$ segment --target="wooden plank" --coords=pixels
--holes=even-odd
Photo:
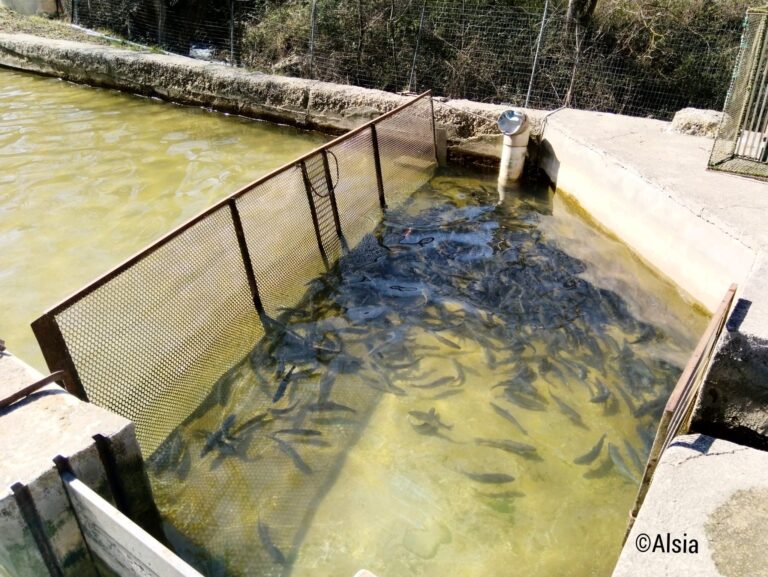
[[[79,480],[71,472],[63,471],[61,477],[80,526],[84,538],[93,556],[96,557],[120,577],[134,577],[138,575],[145,577],[204,577],[152,537]]]

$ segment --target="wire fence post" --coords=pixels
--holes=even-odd
[[[309,50],[309,68],[308,75],[309,79],[313,79],[314,48],[316,25],[316,0],[312,0],[310,16],[310,27]]]
[[[532,66],[531,75],[525,101],[524,107],[528,108],[537,68],[539,53],[545,27],[548,8],[548,0],[545,0],[542,16],[541,24],[534,55]]]
[[[229,0],[230,8],[230,17],[229,28],[230,36],[229,40],[230,48],[230,66],[235,66],[234,51],[234,36],[235,20],[235,16],[234,12],[235,0]]]
[[[423,25],[425,13],[426,5],[426,0],[423,1],[419,25],[417,33],[416,41],[413,58],[411,70],[410,72],[408,85],[406,91],[411,93],[413,85],[415,85],[415,71],[420,41],[421,33]]]

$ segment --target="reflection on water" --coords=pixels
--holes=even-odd
[[[387,212],[384,222],[328,274],[312,282],[301,305],[284,312],[250,354],[216,383],[207,402],[167,439],[149,460],[155,494],[178,549],[206,574],[326,576],[352,575],[363,566],[383,577],[499,574],[513,569],[521,575],[609,575],[616,558],[627,517],[663,403],[706,321],[672,289],[635,261],[623,247],[588,226],[545,190],[526,190],[510,195],[499,208],[490,181],[457,173],[437,177],[400,209]]]
[[[0,335],[14,353],[43,370],[44,364],[28,324],[52,305],[175,226],[246,183],[326,141],[324,137],[287,128],[121,94],[0,69],[0,297],[4,305],[0,320]]]

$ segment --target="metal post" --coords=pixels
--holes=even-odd
[[[349,248],[342,231],[337,205],[335,193],[335,185],[333,182],[328,159],[328,151],[324,148],[321,153],[322,157],[327,187],[336,231],[342,247],[345,252],[348,252]],[[338,171],[338,159],[334,156],[334,157]]]
[[[38,510],[34,502],[29,487],[18,482],[10,486],[22,516],[34,540],[51,577],[64,577],[64,573],[61,567],[48,537],[45,527]]]
[[[545,27],[548,8],[548,0],[545,0],[542,16],[541,24],[535,51],[530,80],[525,101],[524,107],[528,108],[535,77],[539,54],[541,44]]]
[[[68,374],[70,378],[64,380],[66,390],[83,401],[88,402],[88,398],[70,353],[54,315],[48,313],[34,321],[31,326],[47,364],[51,372],[62,371]]]
[[[373,148],[374,163],[375,167],[380,205],[381,209],[385,210],[387,207],[384,190],[383,181],[383,177],[380,156],[376,125],[372,124],[370,128],[371,130],[371,136]]]
[[[312,185],[308,175],[305,161],[303,160],[298,164],[301,170],[307,196],[309,207],[314,228],[318,245],[318,248],[326,270],[330,270],[329,262],[327,256],[322,240],[317,214],[313,198],[312,197]]]
[[[261,318],[265,317],[265,311],[260,296],[252,263],[249,252],[239,211],[237,207],[237,202],[235,198],[230,198],[228,202],[237,239],[240,250],[245,272],[251,293],[255,309]]]
[[[309,70],[308,74],[309,80],[313,78],[314,47],[316,23],[316,0],[312,0],[310,18],[310,28],[309,51]]]
[[[230,3],[230,66],[235,66],[234,53],[234,28],[235,24],[234,15],[234,10],[235,0],[230,0],[229,5]]]
[[[407,92],[412,92],[412,87],[415,83],[415,70],[421,35],[425,13],[426,4],[426,0],[423,1],[419,25],[417,33],[416,43],[414,53],[410,75],[408,84],[407,88]]]

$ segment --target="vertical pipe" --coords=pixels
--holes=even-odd
[[[54,315],[47,313],[33,322],[31,326],[47,364],[51,372],[64,371],[71,377],[64,381],[66,391],[83,401],[88,402],[88,397],[81,381],[73,360]]]
[[[374,163],[375,167],[380,206],[384,211],[387,207],[384,190],[382,169],[381,164],[379,147],[376,124],[372,124],[370,128],[371,130],[371,136],[373,148]]]
[[[316,24],[316,0],[312,0],[311,6],[310,21],[310,28],[309,51],[309,71],[308,75],[309,79],[313,78],[314,49],[315,34]]]
[[[314,228],[319,251],[326,270],[330,269],[329,263],[325,249],[323,245],[321,233],[320,232],[318,219],[314,202],[312,195],[312,186],[308,174],[305,161],[301,160],[299,164],[301,170],[307,196],[309,207]]]
[[[414,53],[411,70],[408,83],[407,92],[412,92],[412,87],[415,83],[415,70],[420,41],[420,38],[424,20],[426,5],[426,0],[423,1],[419,25],[417,33],[416,43]]]
[[[261,319],[265,317],[265,311],[261,300],[251,259],[240,215],[235,198],[230,198],[228,202],[235,231],[249,287],[255,308]]]
[[[330,171],[328,159],[328,151],[324,148],[321,152],[322,156],[324,170],[331,208],[337,235],[340,241],[343,251],[347,252],[349,249],[342,231],[335,194],[335,188]],[[338,170],[338,161],[336,158],[337,168]]]
[[[531,94],[535,78],[536,71],[541,43],[543,38],[548,8],[548,0],[545,0],[542,16],[540,29],[537,41],[529,84],[525,101],[524,107],[528,109]]]

